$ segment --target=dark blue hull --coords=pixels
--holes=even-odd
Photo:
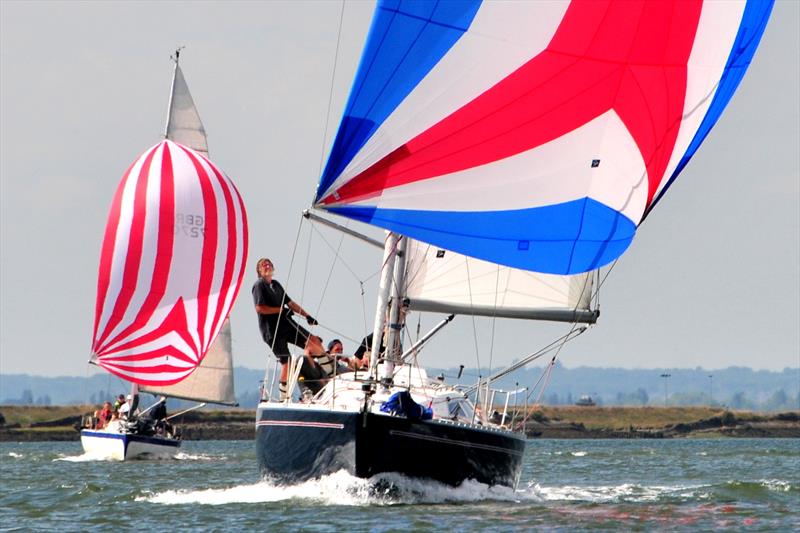
[[[262,473],[281,482],[301,481],[345,469],[357,477],[368,478],[377,474],[395,472],[411,477],[432,479],[454,486],[469,478],[490,485],[515,486],[519,477],[526,440],[522,435],[475,426],[438,421],[414,421],[401,417],[369,413],[366,417],[358,413],[283,407],[276,408],[258,408],[256,423],[258,461]]]

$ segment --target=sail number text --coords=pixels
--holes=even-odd
[[[175,221],[175,234],[192,238],[196,238],[204,236],[204,217],[200,215],[177,213]]]

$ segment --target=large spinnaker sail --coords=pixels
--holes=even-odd
[[[181,145],[165,140],[145,152],[129,167],[118,188],[110,211],[101,253],[93,342],[92,361],[114,374],[138,384],[159,386],[177,383],[191,374],[203,359],[229,313],[242,282],[247,252],[247,221],[243,201],[231,180],[205,157]]]
[[[518,318],[570,322],[595,323],[599,312],[592,309],[593,274],[586,273],[569,276],[545,274],[510,268],[472,258],[409,239],[406,250],[405,296],[409,298],[412,310],[508,318]]]
[[[569,274],[591,271],[613,261],[627,249],[640,222],[682,169],[721,114],[743,76],[759,42],[773,5],[771,0],[706,1],[576,0],[569,2],[427,2],[388,0],[379,2],[345,112],[317,190],[316,206],[486,261],[539,272]]]

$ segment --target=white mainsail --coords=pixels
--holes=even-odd
[[[230,322],[227,317],[219,334],[213,342],[201,363],[188,378],[172,386],[160,387],[149,386],[139,388],[143,392],[188,400],[229,405],[236,405],[233,375],[231,329]],[[165,137],[208,156],[208,149],[206,133],[178,61],[180,52],[177,50],[165,133]]]
[[[176,52],[175,67],[165,132],[165,138],[186,146],[207,156],[208,152],[207,138],[205,130],[178,62],[179,52]]]
[[[410,298],[412,310],[510,318],[520,318],[572,322],[595,323],[598,313],[590,307],[593,288],[592,272],[568,276],[539,273],[506,267],[466,256],[421,242],[409,238],[406,253],[406,297]]]
[[[153,394],[201,402],[233,405],[237,404],[234,388],[232,358],[231,334],[230,321],[226,320],[224,326],[204,357],[201,363],[188,378],[174,385],[163,387],[144,386],[140,387],[141,391]]]

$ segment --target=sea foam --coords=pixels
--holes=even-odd
[[[220,488],[209,488],[190,490],[171,490],[140,496],[136,500],[168,505],[189,504],[219,505],[234,503],[266,503],[300,499],[320,505],[335,506],[353,506],[492,501],[518,501],[535,495],[513,490],[508,487],[490,486],[469,480],[456,488],[433,481],[408,478],[402,475],[386,474],[367,479],[358,478],[343,470],[317,479],[289,485],[276,484],[267,480],[256,483]]]

